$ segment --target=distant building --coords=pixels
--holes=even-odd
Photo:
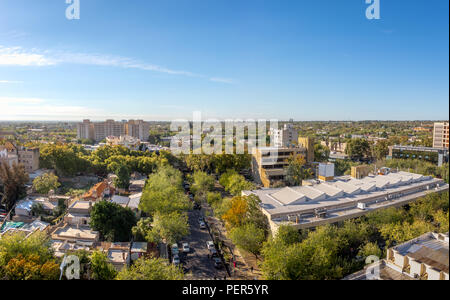
[[[114,136],[110,136],[106,138],[106,144],[110,146],[114,146],[119,145],[127,148],[131,150],[139,150],[139,149],[141,145],[141,140],[137,138],[130,136],[126,135],[128,136],[120,136],[118,137]]]
[[[142,141],[147,141],[149,137],[150,124],[141,120],[132,120],[126,121],[126,120],[118,122],[113,120],[107,120],[103,122],[92,122],[87,119],[80,123],[77,124],[77,139],[88,139],[93,140],[99,142],[111,136],[118,137],[127,135],[141,140]]]
[[[424,160],[435,164],[441,167],[443,163],[447,163],[449,160],[449,148],[436,148],[424,147],[406,146],[402,146],[396,145],[389,147],[389,157],[396,159],[411,159]]]
[[[133,137],[142,141],[147,141],[149,140],[150,132],[150,124],[147,122],[142,121],[144,120],[129,120],[125,125],[125,134],[129,136]]]
[[[26,172],[31,173],[39,169],[39,163],[40,153],[39,148],[35,148],[17,147],[12,142],[7,142],[4,146],[0,146],[0,150],[4,154],[0,154],[0,160],[2,155],[11,163],[17,162],[18,163],[24,165]],[[6,150],[6,156],[4,155]]]
[[[83,122],[77,124],[77,138],[80,139],[94,140],[95,139],[94,124],[95,123],[93,123],[86,119],[87,120],[83,120]]]
[[[9,167],[11,167],[15,164],[18,164],[18,157],[17,155],[8,153],[6,149],[2,150],[0,150],[0,163],[4,161],[5,162],[6,162]]]
[[[298,132],[294,129],[292,124],[285,124],[283,128],[284,129],[272,128],[270,130],[270,135],[273,140],[275,148],[276,147],[292,147],[297,144],[298,140]]]
[[[368,266],[363,270],[348,276],[343,280],[449,280],[449,237],[448,233],[444,234],[432,233],[428,233],[419,237],[394,247],[388,249],[386,259],[375,263]]]
[[[433,147],[436,148],[449,148],[449,125],[448,121],[443,123],[435,123],[434,125],[433,138]]]

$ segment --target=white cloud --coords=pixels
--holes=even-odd
[[[214,77],[209,79],[211,80],[210,81],[214,82],[230,84],[234,84],[236,82],[232,79],[226,78],[222,78]]]
[[[0,84],[16,84],[23,83],[23,81],[16,81],[4,80],[0,80]]]
[[[192,77],[207,78],[209,77],[195,73],[189,71],[173,69],[153,64],[146,63],[130,58],[125,57],[99,54],[80,53],[76,53],[56,51],[39,51],[35,49],[27,51],[20,47],[5,47],[0,45],[0,65],[14,66],[49,66],[63,64],[77,64],[98,66],[121,67],[119,68],[134,69],[163,73],[171,75],[178,75]],[[229,84],[233,83],[233,79],[213,77],[208,79],[213,82],[227,83]]]
[[[5,65],[28,66],[47,66],[55,64],[52,60],[46,57],[42,54],[35,53],[34,51],[25,51],[19,47],[11,47],[7,48],[0,45],[0,65]]]

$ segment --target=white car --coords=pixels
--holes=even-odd
[[[188,243],[183,243],[182,247],[183,251],[183,253],[188,253],[190,252],[190,248]]]
[[[209,241],[208,240],[207,245],[208,250],[214,249],[215,247],[214,243],[212,242],[214,241]]]
[[[174,244],[171,246],[172,252],[173,255],[178,255],[179,253],[179,249],[177,244]]]
[[[204,222],[200,222],[200,229],[206,229],[206,224]]]

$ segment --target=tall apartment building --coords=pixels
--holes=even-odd
[[[448,121],[443,123],[435,123],[434,125],[433,138],[433,147],[436,148],[449,148],[449,125]]]
[[[142,141],[148,141],[149,138],[150,124],[141,120],[129,120],[125,125],[125,134],[132,137],[136,138]]]
[[[298,132],[294,129],[292,124],[285,124],[283,128],[284,129],[271,128],[270,130],[270,134],[274,142],[274,146],[277,147],[291,147],[295,144],[297,144],[298,138]]]
[[[142,141],[147,141],[149,137],[150,124],[141,120],[137,120],[123,121],[119,122],[112,120],[107,120],[104,122],[92,122],[89,120],[84,120],[83,122],[77,124],[77,139],[90,139],[99,142],[110,136],[118,137],[127,135],[141,140]]]
[[[77,135],[78,139],[87,139],[94,140],[94,123],[93,123],[86,119],[87,120],[83,120],[83,122],[77,124]]]
[[[292,155],[303,155],[306,159],[307,155],[307,149],[302,147],[266,147],[262,148],[257,148],[252,158],[252,170],[255,181],[267,187],[271,187],[275,182],[282,182],[285,180],[286,172],[285,168],[289,165],[287,161]]]

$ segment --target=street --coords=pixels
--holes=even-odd
[[[200,229],[198,219],[204,214],[199,210],[193,210],[188,213],[191,234],[181,242],[189,242],[191,252],[183,257],[183,264],[188,273],[192,273],[193,279],[223,279],[228,276],[224,266],[220,269],[215,268],[213,260],[207,257],[210,253],[207,247],[207,241],[212,240],[207,229],[203,230]]]

